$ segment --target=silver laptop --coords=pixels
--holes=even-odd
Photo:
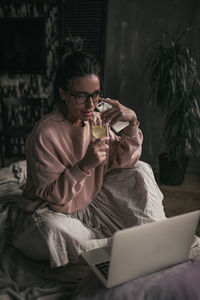
[[[185,214],[184,214],[159,221],[137,226],[122,230],[117,231],[113,236],[112,247],[101,248],[95,249],[82,253],[82,256],[98,277],[101,280],[105,287],[109,288],[139,277],[146,275],[173,265],[181,263],[187,260],[194,237],[199,219],[200,214],[200,210]]]

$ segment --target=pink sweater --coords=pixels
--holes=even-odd
[[[25,210],[32,211],[42,207],[48,206],[55,211],[65,213],[70,213],[85,208],[101,190],[104,174],[109,170],[115,168],[128,168],[133,166],[139,160],[141,153],[141,146],[143,139],[142,131],[136,126],[129,126],[123,130],[122,137],[116,136],[112,130],[109,131],[110,139],[110,148],[107,161],[94,169],[88,174],[84,173],[78,168],[77,164],[84,156],[92,138],[91,131],[91,124],[88,120],[83,128],[74,126],[57,110],[43,117],[41,121],[37,124],[29,136],[26,143],[27,163],[27,183],[23,194],[25,198],[21,204]],[[93,117],[94,123],[101,125],[102,122],[99,113],[94,112]]]

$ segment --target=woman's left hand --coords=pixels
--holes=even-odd
[[[135,111],[132,110],[125,106],[121,104],[120,103],[119,101],[110,99],[111,98],[104,98],[101,100],[111,105],[113,107],[106,111],[107,112],[102,113],[102,119],[106,124],[109,120],[110,121],[110,125],[114,125],[116,122],[121,121],[125,121],[129,122],[130,125],[135,125],[138,123],[137,118]]]

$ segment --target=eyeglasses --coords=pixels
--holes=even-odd
[[[94,103],[98,102],[103,95],[103,92],[100,90],[96,91],[92,94],[86,93],[88,92],[74,93],[70,90],[66,89],[66,90],[71,96],[75,97],[76,104],[84,104],[88,101],[91,96],[92,98]]]

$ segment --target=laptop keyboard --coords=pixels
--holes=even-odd
[[[104,261],[106,262],[95,264],[95,265],[97,268],[105,278],[106,279],[108,278],[108,274],[109,266],[110,261]]]

